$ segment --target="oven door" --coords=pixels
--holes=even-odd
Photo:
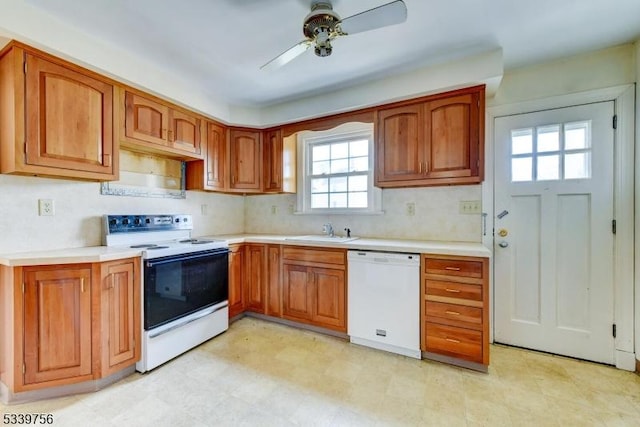
[[[228,248],[170,256],[146,260],[144,268],[144,330],[150,330],[228,299]]]

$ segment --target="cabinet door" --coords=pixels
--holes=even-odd
[[[104,377],[138,361],[140,357],[140,324],[141,310],[139,276],[139,261],[132,259],[101,264],[101,287],[100,291],[101,329],[100,337],[101,343],[101,376]]]
[[[91,268],[77,265],[66,267],[25,267],[24,272],[24,385],[52,381],[61,384],[92,379],[91,279]]]
[[[313,268],[314,281],[313,292],[314,290],[313,322],[319,326],[323,326],[347,332],[346,331],[346,315],[345,306],[346,296],[345,275],[343,270],[338,270],[322,268]]]
[[[378,113],[376,132],[376,151],[377,165],[375,177],[376,183],[388,181],[420,179],[424,177],[425,150],[424,139],[424,124],[422,103],[381,110]]]
[[[283,189],[282,185],[283,161],[283,144],[282,133],[280,129],[277,130],[265,131],[263,135],[264,165],[264,192],[281,192]]]
[[[313,275],[309,267],[292,264],[283,264],[283,286],[282,293],[283,317],[291,318],[294,320],[311,320],[313,316]]]
[[[168,138],[169,108],[165,105],[130,92],[126,92],[125,99],[125,133],[126,137],[132,138],[160,145],[169,146]]]
[[[282,311],[281,294],[282,289],[281,282],[281,272],[280,263],[281,255],[280,246],[276,245],[267,245],[267,277],[266,308],[266,314],[271,316],[282,317]]]
[[[451,178],[477,176],[479,168],[479,103],[478,92],[474,93],[456,96],[425,103],[425,110],[426,142],[428,157],[426,172],[427,178]]]
[[[231,318],[244,311],[243,287],[244,273],[244,245],[230,245],[229,262],[229,277],[228,281],[229,285],[229,294],[228,298],[229,306],[229,317]]]
[[[114,94],[112,85],[81,73],[47,61],[39,57],[26,54],[25,108],[26,114],[26,164],[31,165],[87,172],[94,174],[85,176],[78,173],[77,177],[96,177],[96,174],[114,175],[113,99]],[[107,175],[102,179],[110,179]]]
[[[232,129],[230,132],[229,151],[230,163],[230,189],[261,191],[261,169],[262,162],[261,151],[261,135],[259,131],[245,131]]]
[[[266,262],[265,253],[266,249],[265,245],[250,244],[252,245],[246,245],[246,277],[245,282],[246,286],[245,293],[245,305],[247,310],[264,313],[265,305],[265,277],[266,269],[265,260]]]
[[[225,163],[227,156],[226,150],[227,148],[227,129],[209,122],[208,129],[208,146],[205,163],[206,165],[206,185],[212,189],[225,189]]]
[[[172,109],[169,116],[170,123],[168,133],[168,139],[172,147],[187,152],[197,154],[201,154],[201,120],[194,116],[178,110]]]

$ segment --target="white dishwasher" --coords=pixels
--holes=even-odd
[[[352,343],[367,346],[416,358],[421,358],[420,343],[420,260],[419,254],[373,252],[371,251],[348,251],[348,334]]]

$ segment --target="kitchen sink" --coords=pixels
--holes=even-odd
[[[315,242],[344,243],[358,239],[358,237],[332,236],[324,235],[304,235],[302,236],[298,236],[286,237],[285,240]]]

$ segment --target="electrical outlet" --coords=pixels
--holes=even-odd
[[[54,216],[55,214],[55,209],[54,200],[52,199],[39,199],[38,202],[38,208],[39,216]]]
[[[270,211],[272,215],[276,215],[277,213],[277,207],[276,205],[272,205]]]
[[[410,202],[406,203],[406,215],[409,216],[414,216],[415,214],[415,203],[413,202]]]
[[[474,201],[460,201],[459,210],[460,214],[480,214],[481,212],[481,201],[477,200],[472,200]]]
[[[294,214],[294,204],[289,204],[288,206],[288,210],[289,214]]]
[[[208,215],[208,205],[206,204],[201,204],[201,215],[204,216]]]

